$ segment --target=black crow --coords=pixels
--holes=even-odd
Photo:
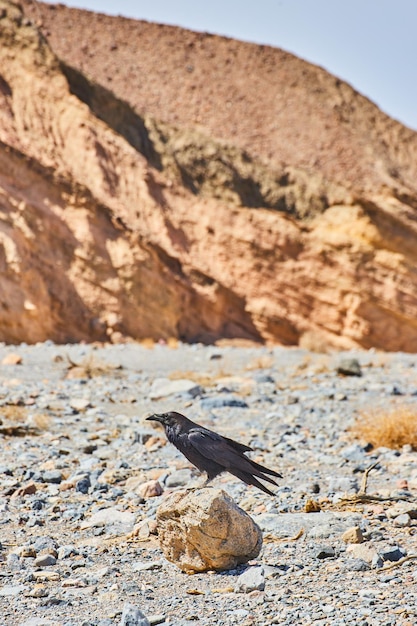
[[[244,453],[253,450],[248,446],[237,442],[208,429],[190,420],[186,417],[176,412],[169,412],[161,414],[155,414],[145,419],[159,422],[163,425],[168,439],[189,461],[201,471],[207,473],[207,483],[226,470],[247,484],[256,486],[267,494],[274,496],[275,494],[258,481],[256,477],[260,478],[272,484],[277,485],[277,483],[265,473],[282,479],[280,474],[273,470],[264,467],[247,457]]]

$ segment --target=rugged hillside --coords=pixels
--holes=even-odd
[[[26,13],[42,30],[56,54],[69,65],[78,69],[131,105],[141,116],[149,115],[188,132],[192,127],[246,151],[251,157],[280,168],[283,164],[319,172],[325,178],[373,190],[381,185],[397,186],[404,184],[417,192],[417,134],[384,114],[371,102],[335,76],[282,50],[157,24],[114,17],[28,0],[22,0]]]
[[[0,340],[32,342],[48,338],[63,341],[177,336],[189,341],[237,337],[294,344],[379,347],[390,350],[417,351],[417,201],[416,176],[417,135],[389,118],[367,100],[329,74],[281,51],[176,29],[24,1],[25,18],[17,5],[0,0]]]

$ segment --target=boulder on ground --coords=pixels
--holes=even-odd
[[[224,570],[231,569],[258,556],[262,546],[262,532],[250,516],[237,505],[229,495],[222,490],[213,488],[200,488],[202,489],[180,491],[170,494],[163,502],[157,512],[158,534],[161,548],[166,558],[177,565],[183,572],[190,573],[212,570]]]

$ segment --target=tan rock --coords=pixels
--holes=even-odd
[[[348,553],[354,558],[358,558],[368,563],[372,563],[373,559],[378,558],[378,553],[376,549],[372,545],[367,543],[361,544],[351,544],[347,546],[346,551]]]
[[[9,353],[3,358],[1,363],[4,365],[16,365],[21,364],[23,359],[22,358],[19,354],[15,353]]]
[[[139,487],[144,483],[146,479],[144,474],[141,474],[137,475],[133,475],[126,479],[125,486],[126,491],[134,491],[136,492]]]
[[[155,480],[151,480],[141,484],[135,491],[144,498],[156,497],[162,495],[163,489],[159,481]]]
[[[160,545],[166,558],[175,563],[183,572],[190,573],[212,570],[227,570],[258,556],[262,545],[262,533],[250,516],[237,505],[230,496],[220,489],[207,488],[195,490],[181,491],[173,493],[164,500],[157,512],[158,533]]]
[[[48,570],[40,570],[38,571],[34,571],[33,574],[33,578],[37,581],[41,582],[46,581],[56,581],[60,579],[59,573],[57,572],[52,571]]]
[[[19,546],[15,548],[11,551],[11,552],[23,558],[32,558],[36,557],[37,554],[34,548],[30,546]]]
[[[37,487],[35,483],[32,481],[18,488],[13,492],[12,497],[13,498],[21,497],[27,495],[32,495],[37,492]]]
[[[342,535],[342,539],[345,543],[354,544],[358,544],[363,543],[364,539],[361,529],[357,526],[347,529]]]
[[[387,517],[391,518],[395,518],[401,515],[408,514],[411,519],[417,519],[417,504],[413,503],[405,502],[397,502],[390,507],[386,509],[386,513]]]

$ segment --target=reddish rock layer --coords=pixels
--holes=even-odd
[[[237,337],[320,348],[358,346],[417,351],[416,134],[385,116],[375,106],[329,74],[279,50],[149,24],[24,2],[25,10],[42,23],[55,52],[15,4],[0,0],[0,202],[1,340],[34,342],[48,338],[65,341],[176,336],[189,341]],[[204,123],[195,117],[205,101],[208,107]],[[78,46],[84,54],[71,58],[69,52]],[[335,108],[336,93],[342,98],[341,109]],[[116,66],[107,65],[118,54]]]

